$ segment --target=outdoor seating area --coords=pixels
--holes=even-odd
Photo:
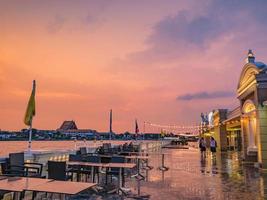
[[[50,194],[53,196],[54,194],[58,194],[61,198],[66,195],[73,195],[77,194],[82,191],[89,189],[96,185],[92,183],[73,183],[68,181],[65,171],[66,163],[62,162],[58,162],[48,161],[48,169],[47,173],[43,171],[43,164],[39,163],[31,162],[25,162],[24,151],[19,153],[10,153],[8,158],[6,158],[6,162],[1,163],[1,171],[2,173],[0,177],[0,198],[3,199],[7,195],[11,195],[13,199],[24,199],[27,192],[27,199],[36,199],[36,197],[40,197],[39,193],[43,193],[46,196]],[[48,179],[45,178],[48,177]]]
[[[5,195],[12,193],[12,199],[24,199],[25,195],[29,199],[42,199],[43,195],[52,199],[53,199],[53,195],[59,195],[59,198],[64,199],[70,195],[75,195],[85,190],[93,189],[94,194],[100,191],[109,194],[116,193],[120,195],[127,195],[129,189],[125,187],[125,178],[133,179],[137,181],[141,181],[145,180],[145,176],[141,174],[140,169],[147,167],[147,171],[151,169],[147,166],[149,157],[142,155],[131,155],[131,153],[138,153],[138,149],[132,144],[126,144],[118,146],[113,146],[109,143],[105,143],[93,153],[92,152],[88,153],[85,147],[80,148],[75,154],[70,154],[68,160],[62,161],[48,160],[44,167],[42,163],[25,162],[24,152],[16,153],[11,153],[4,163],[1,163],[2,174],[0,177],[0,198],[3,199]]]
[[[118,154],[125,155],[129,155],[129,153],[134,153],[134,152],[138,153],[139,151],[139,145],[134,145],[131,141],[128,145],[128,143],[124,143],[123,145],[116,145],[112,146],[111,143],[104,143],[97,149],[97,153],[99,154],[106,155]],[[80,152],[84,152],[84,148],[82,151],[80,148]]]
[[[113,183],[113,180],[117,180],[117,186],[116,190],[125,194],[121,187],[125,187],[125,178],[128,177],[135,178],[143,181],[145,176],[141,175],[140,170],[141,168],[145,168],[148,170],[152,169],[152,167],[148,166],[148,156],[138,155],[141,152],[138,152],[139,148],[131,143],[129,144],[126,143],[122,145],[113,146],[109,143],[105,143],[97,149],[95,153],[87,153],[85,148],[80,148],[76,153],[76,155],[69,155],[69,161],[67,162],[68,170],[71,174],[72,180],[81,181],[88,181],[88,178],[90,178],[91,182],[95,182],[104,187],[108,185]]]
[[[25,163],[24,152],[19,152],[21,153],[10,153],[8,158],[7,158],[5,163],[1,163],[2,174],[6,176],[18,176],[33,177],[37,177],[41,178],[42,176],[43,169],[43,165],[39,163],[31,162],[29,162]]]
[[[216,160],[209,151],[206,158],[202,161],[199,150],[195,148],[187,149],[163,149],[159,151],[137,152],[131,153],[130,151],[127,156],[120,154],[109,154],[87,153],[87,149],[83,155],[78,152],[73,151],[65,160],[50,160],[43,163],[41,177],[31,175],[36,171],[27,174],[25,169],[25,173],[17,173],[17,171],[12,171],[11,163],[15,165],[23,166],[28,164],[28,155],[25,155],[25,164],[22,160],[22,153],[11,154],[1,166],[2,170],[5,174],[0,175],[0,199],[8,200],[13,199],[23,199],[27,200],[32,199],[39,200],[43,199],[48,200],[62,199],[77,200],[103,200],[140,199],[144,200],[151,199],[155,200],[168,199],[172,200],[181,199],[264,199],[263,192],[265,187],[261,187],[262,179],[260,172],[255,170],[251,165],[243,163],[240,156],[237,152],[229,153],[216,153]],[[229,163],[230,158],[235,158],[233,163]],[[101,158],[107,158],[103,163]],[[154,167],[149,169],[148,164]],[[263,176],[265,182],[267,178]],[[10,166],[6,168],[2,167]]]

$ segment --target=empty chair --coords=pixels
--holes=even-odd
[[[101,146],[97,148],[96,151],[97,154],[104,154],[104,151],[103,146]]]
[[[24,164],[24,152],[19,152],[21,153],[10,153],[9,156],[9,160],[10,166],[23,166]]]
[[[82,172],[81,171],[81,166],[77,165],[70,165],[68,169],[68,172],[70,172],[72,177],[73,178],[71,178],[73,182],[74,178],[74,174],[76,174],[77,180],[78,181],[80,180],[80,176]],[[79,162],[82,161],[83,158],[81,154],[76,155],[70,154],[69,157],[69,161]]]
[[[111,159],[111,156],[108,155],[104,156],[102,155],[100,159],[101,159],[101,163],[110,163]]]
[[[82,161],[83,157],[82,155],[78,154],[79,155],[70,154],[69,157],[69,161]]]
[[[85,147],[81,147],[80,150],[80,154],[83,155],[87,154],[87,148]]]
[[[115,168],[113,167],[111,168],[107,171],[106,176],[109,175],[111,175],[111,182],[112,180],[112,176],[119,176],[120,169],[119,168]],[[126,160],[125,157],[121,156],[112,156],[111,159],[111,161],[109,162],[114,163],[125,163]],[[122,168],[122,181],[124,184],[124,178],[123,173],[124,175],[124,171]],[[106,178],[106,183],[107,181],[107,176]]]
[[[32,177],[42,177],[42,173],[43,165],[39,163],[31,162],[24,163],[24,152],[19,152],[21,153],[10,153],[9,156],[7,167],[4,171],[5,171],[7,175],[23,176]]]
[[[94,155],[90,156],[88,156],[84,158],[84,161],[88,162],[99,163],[101,162],[101,160],[100,156]]]
[[[65,181],[70,179],[71,177],[71,176],[67,174],[66,166],[66,162],[50,161],[48,161],[48,179],[60,180]]]
[[[118,154],[120,150],[119,147],[120,146],[114,146],[112,149],[112,154]]]
[[[127,149],[129,152],[133,152],[134,151],[134,147],[132,142],[130,142],[127,148]]]
[[[104,154],[108,154],[111,153],[111,143],[103,143],[103,152]]]
[[[125,163],[125,157],[121,156],[112,156],[111,159],[111,163]]]
[[[5,162],[1,162],[0,166],[1,164],[1,174],[8,174],[8,169],[9,165],[8,167],[9,163],[9,159],[7,158],[6,157]]]
[[[101,158],[99,156],[95,155],[89,155],[91,156],[86,156],[84,159],[85,162],[98,163],[102,162],[101,161]],[[92,167],[83,167],[82,169],[83,173],[87,175],[88,176],[90,175],[92,171],[91,172]],[[94,167],[93,182],[95,181],[95,176],[97,173],[98,183],[99,181],[99,167]]]
[[[8,174],[12,175],[23,176],[25,175],[24,166],[24,152],[19,152],[21,153],[10,153],[9,156],[8,162],[9,161],[8,165],[8,169],[6,170]]]

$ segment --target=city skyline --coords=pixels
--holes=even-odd
[[[113,128],[115,132],[132,131],[135,126],[134,122],[137,118],[141,129],[143,120],[161,124],[195,124],[200,121],[200,112],[208,112],[217,108],[234,108],[239,105],[235,95],[239,77],[248,49],[252,49],[257,61],[267,62],[266,13],[267,3],[261,0],[253,1],[205,1],[162,1],[158,0],[137,2],[116,0],[110,1],[26,1],[0,1],[0,85],[2,94],[0,101],[1,112],[0,119],[0,129],[17,130],[24,128],[23,119],[34,78],[37,82],[36,95],[36,115],[34,119],[34,128],[45,129],[57,129],[64,120],[75,120],[79,127],[105,131],[109,131],[109,110],[113,109]]]

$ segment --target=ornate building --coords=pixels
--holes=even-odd
[[[267,97],[267,67],[264,63],[255,61],[255,58],[251,50],[249,50],[247,60],[247,62],[244,66],[239,79],[237,91],[238,98],[240,102],[241,118],[242,142],[243,149],[243,153],[245,160],[256,161],[262,164],[263,168],[267,168],[267,108],[265,104]]]
[[[227,150],[242,150],[244,160],[247,161],[257,162],[262,165],[263,169],[267,169],[267,65],[261,62],[256,62],[253,52],[249,50],[245,65],[244,65],[238,82],[237,93],[237,97],[240,102],[240,106],[231,111],[224,109],[220,109],[213,111],[213,117],[214,123],[209,127],[209,131],[206,131],[206,137],[213,136],[217,141],[218,145],[218,149],[222,151]]]

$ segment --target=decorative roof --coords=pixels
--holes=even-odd
[[[62,130],[77,130],[78,129],[76,125],[75,121],[71,120],[73,121],[64,121],[62,125],[61,125],[59,129]]]
[[[249,50],[247,58],[247,62],[244,66],[240,75],[240,76],[237,89],[238,95],[239,96],[244,92],[247,87],[249,87],[257,82],[256,77],[257,74],[266,74],[267,69],[267,65],[262,62],[257,62],[255,61],[255,57],[252,51],[253,50]]]
[[[261,62],[258,61],[258,62],[253,63],[260,69],[262,69],[266,67],[267,65],[265,63]]]

